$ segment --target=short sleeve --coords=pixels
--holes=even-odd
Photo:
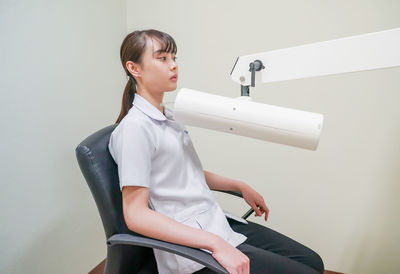
[[[153,154],[155,151],[155,136],[151,133],[152,126],[149,122],[143,119],[124,119],[117,127],[111,135],[109,145],[109,150],[111,154],[118,166],[118,172],[121,191],[124,186],[138,186],[149,187],[151,168],[151,162]]]

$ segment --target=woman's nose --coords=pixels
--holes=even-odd
[[[177,69],[177,65],[176,61],[172,60],[171,62],[170,69],[172,70],[176,70]]]

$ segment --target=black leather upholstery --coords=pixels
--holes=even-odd
[[[116,125],[112,125],[98,131],[87,138],[76,148],[76,155],[82,172],[88,184],[97,205],[101,218],[107,239],[113,235],[123,233],[134,234],[127,228],[123,218],[121,193],[119,187],[119,183],[117,167],[108,150],[108,144],[110,136]],[[118,274],[133,273],[157,273],[155,260],[152,249],[144,247],[128,245],[115,245],[107,247],[106,273]]]

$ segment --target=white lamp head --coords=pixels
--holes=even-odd
[[[323,116],[319,114],[286,108],[254,102],[248,99],[244,96],[237,98],[230,98],[206,93],[185,88],[182,88],[178,93],[175,100],[174,111],[174,115],[176,120],[184,124],[221,131],[287,145],[313,150],[317,148],[323,124]]]

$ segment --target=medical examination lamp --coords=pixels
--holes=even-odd
[[[232,80],[241,85],[241,96],[236,98],[225,97],[184,88],[179,91],[175,100],[174,111],[175,119],[183,124],[222,131],[302,148],[313,150],[317,148],[323,124],[323,115],[314,113],[253,102],[249,94],[249,89],[259,83],[264,83],[359,71],[400,66],[400,28],[299,46],[238,57],[231,73]]]

